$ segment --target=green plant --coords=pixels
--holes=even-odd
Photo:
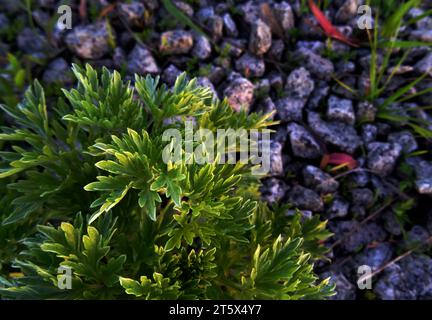
[[[321,242],[329,236],[324,223],[316,217],[303,222],[299,213],[287,218],[284,207],[271,209],[259,201],[259,178],[251,174],[251,165],[239,162],[235,164],[164,162],[162,156],[164,147],[172,148],[174,140],[165,142],[162,138],[167,129],[185,130],[182,119],[195,118],[195,128],[207,128],[213,132],[225,128],[262,129],[272,124],[268,115],[237,113],[231,109],[226,101],[214,101],[210,89],[197,86],[195,80],[187,81],[185,73],[178,78],[172,90],[158,83],[158,78],[136,76],[134,88],[122,81],[119,74],[104,69],[100,75],[88,65],[83,69],[75,65],[73,70],[78,80],[77,89],[63,90],[66,99],[47,109],[43,89],[37,81],[26,93],[26,100],[21,106],[1,107],[15,119],[17,127],[3,127],[0,139],[6,143],[1,162],[0,176],[3,180],[3,203],[9,204],[1,208],[0,244],[11,252],[1,255],[0,296],[8,298],[34,298],[81,299],[90,298],[189,299],[235,298],[248,299],[301,299],[323,298],[334,293],[327,280],[319,281],[313,271],[313,262],[326,252]],[[61,289],[57,286],[63,281],[58,267],[71,269],[71,289]],[[18,277],[10,277],[10,271],[19,271]],[[186,142],[180,142],[182,155]],[[24,228],[24,232],[15,232],[14,228]],[[135,90],[140,98],[134,99]]]
[[[409,92],[421,83],[429,74],[425,73],[415,78],[404,83],[398,90],[394,91],[388,90],[388,86],[394,78],[397,72],[409,55],[413,48],[424,46],[430,46],[430,43],[415,41],[398,39],[401,28],[404,23],[406,14],[411,9],[418,6],[421,2],[420,0],[411,0],[397,6],[391,5],[392,11],[386,11],[385,19],[381,27],[379,19],[381,12],[379,9],[383,6],[389,5],[390,3],[375,1],[368,1],[368,4],[373,4],[378,5],[374,23],[375,26],[372,32],[368,29],[366,29],[368,37],[370,51],[371,49],[369,72],[369,84],[364,99],[372,103],[377,104],[378,110],[377,117],[384,120],[397,123],[403,122],[415,132],[419,135],[427,139],[432,138],[432,132],[424,126],[427,122],[419,118],[402,115],[397,113],[392,106],[395,104],[410,101],[422,95],[428,94],[432,92],[432,88],[428,88],[412,93]],[[360,93],[346,84],[339,80],[335,79],[337,83],[353,94],[360,97]],[[392,71],[388,73],[390,66],[392,66]],[[392,1],[393,4],[397,1]]]

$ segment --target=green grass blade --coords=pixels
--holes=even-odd
[[[383,104],[383,108],[385,108],[391,104],[395,102],[402,96],[406,93],[418,83],[424,79],[424,78],[429,74],[425,73],[419,77],[398,90],[391,96],[386,99]]]
[[[383,27],[383,30],[382,35],[386,38],[391,38],[396,36],[399,31],[401,25],[403,20],[403,18],[408,11],[412,8],[416,7],[417,6],[421,3],[421,0],[411,0],[407,2],[398,7],[394,13],[387,19]]]
[[[432,46],[432,43],[417,41],[416,41],[394,40],[392,41],[380,41],[378,44],[378,48],[398,48],[402,49],[407,48],[414,48],[424,46]]]
[[[174,5],[171,0],[162,0],[162,2],[166,10],[181,23],[188,26],[195,31],[203,35],[204,36],[208,37],[206,33],[197,25],[187,16]]]

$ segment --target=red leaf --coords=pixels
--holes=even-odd
[[[327,154],[323,156],[321,163],[321,168],[323,168],[328,164],[342,165],[345,164],[351,170],[357,167],[357,161],[350,156],[350,155],[342,153],[330,153],[332,154]]]
[[[329,37],[354,47],[358,47],[358,44],[354,42],[355,41],[349,39],[336,29],[323,13],[316,5],[313,0],[309,0],[309,5],[312,12],[315,17],[323,30],[326,34]]]
[[[87,17],[87,7],[86,0],[81,0],[79,6],[79,13],[81,20],[85,20]]]
[[[103,8],[99,15],[99,18],[103,18],[104,17],[114,10],[116,5],[115,3],[113,4],[107,5],[107,6]]]

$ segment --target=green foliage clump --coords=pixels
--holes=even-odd
[[[104,299],[125,298],[148,299],[307,299],[328,297],[333,291],[327,280],[319,281],[313,271],[313,262],[326,252],[321,242],[329,236],[318,216],[302,222],[300,214],[285,216],[286,207],[270,208],[259,200],[259,178],[251,174],[252,165],[239,162],[235,164],[164,162],[162,156],[164,147],[174,145],[162,140],[165,129],[174,128],[184,132],[184,121],[192,118],[195,128],[206,128],[214,132],[218,129],[262,129],[272,124],[268,115],[235,113],[225,101],[214,100],[209,89],[197,86],[195,80],[188,81],[183,73],[171,89],[159,84],[159,78],[136,76],[134,86],[123,81],[117,72],[112,73],[105,69],[100,74],[88,66],[84,69],[74,65],[73,70],[78,80],[77,88],[64,91],[65,98],[47,106],[43,89],[37,81],[26,93],[24,102],[15,107],[2,106],[3,110],[14,119],[16,126],[2,127],[0,139],[4,144],[0,164],[0,186],[2,193],[0,204],[0,297],[26,299]],[[71,270],[71,285],[69,289],[61,289],[65,277],[58,269]],[[181,154],[185,153],[185,141],[180,144]]]

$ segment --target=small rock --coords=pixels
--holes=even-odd
[[[237,38],[238,36],[238,30],[236,25],[234,21],[229,13],[225,13],[222,17],[224,25],[225,33],[226,31],[227,36]]]
[[[25,53],[30,54],[42,53],[48,49],[48,42],[46,38],[38,29],[24,28],[19,34],[17,38],[17,45],[20,51]]]
[[[48,25],[50,18],[49,14],[41,9],[37,9],[32,12],[32,16],[37,25],[44,29],[48,27]],[[1,21],[0,23],[0,30],[1,28]]]
[[[347,216],[349,208],[349,203],[342,198],[340,197],[335,197],[330,206],[326,211],[326,212],[328,219],[339,218],[341,218]]]
[[[377,136],[378,130],[376,126],[371,124],[366,124],[362,126],[362,133],[361,133],[364,143],[367,144],[371,142],[375,141]]]
[[[162,73],[161,78],[161,79],[171,87],[172,86],[173,86],[177,78],[182,72],[182,71],[172,64],[170,64],[167,68],[166,67]]]
[[[49,8],[53,6],[55,2],[55,0],[38,0],[37,2],[39,6],[46,8]]]
[[[359,0],[346,0],[337,12],[335,17],[337,21],[338,22],[343,23],[347,23],[357,15],[357,11],[359,4]]]
[[[320,169],[316,167],[311,165],[307,165],[303,170],[303,177],[305,186],[313,188],[316,191],[322,194],[333,193],[338,190],[339,184],[331,175],[326,173]]]
[[[273,6],[273,12],[283,31],[287,32],[294,28],[295,27],[295,23],[294,16],[291,6],[286,2],[284,1],[280,3],[275,3]]]
[[[266,96],[268,96],[270,89],[270,83],[268,79],[264,78],[265,79],[261,79],[255,83],[254,89],[256,93],[256,95],[261,97]]]
[[[271,141],[270,148],[270,174],[274,176],[283,175],[283,170],[282,151],[282,146],[279,142],[273,141]]]
[[[420,19],[415,22],[417,29],[431,29],[432,27],[432,18],[429,16],[427,15]],[[410,18],[416,18],[420,16],[425,14],[425,11],[419,8],[413,8],[409,10],[407,16]]]
[[[282,90],[284,82],[281,74],[279,73],[272,72],[268,77],[270,84],[271,87],[277,91],[278,91]]]
[[[302,126],[295,123],[288,124],[288,129],[291,147],[294,155],[301,158],[312,159],[320,158],[324,154],[320,146],[313,136]]]
[[[323,210],[324,206],[323,202],[319,195],[314,191],[310,189],[305,188],[301,186],[297,185],[292,188],[288,193],[288,198],[291,203],[296,207],[307,210],[316,211],[318,212]]]
[[[192,51],[192,55],[197,58],[201,60],[205,60],[209,58],[211,55],[212,49],[210,41],[208,40],[206,36],[199,34],[195,34],[195,44]]]
[[[126,54],[122,47],[117,47],[114,49],[113,56],[113,61],[115,68],[120,69],[122,69],[124,65],[128,64],[127,63]]]
[[[410,33],[410,40],[415,40],[428,43],[432,42],[432,30],[416,30]]]
[[[432,52],[428,54],[423,59],[417,62],[415,66],[414,66],[419,73],[423,74],[427,72],[430,77],[432,77]]]
[[[156,62],[151,53],[147,48],[137,43],[134,48],[128,56],[128,63],[127,68],[129,73],[134,74],[145,75],[148,73],[155,74],[160,72],[159,68],[156,63]]]
[[[359,171],[351,174],[345,179],[348,186],[349,184],[351,188],[360,187],[364,187],[370,182],[370,178],[368,173],[364,171]],[[359,167],[363,167],[363,165],[360,160],[362,158],[358,158],[357,160]]]
[[[311,51],[316,54],[320,55],[326,47],[324,43],[320,41],[313,41],[303,40],[299,40],[298,42],[297,40],[296,46],[297,50],[307,50]]]
[[[288,77],[285,87],[288,93],[292,97],[299,98],[301,99],[308,98],[311,93],[314,89],[314,82],[311,78],[309,71],[302,67],[293,70]]]
[[[99,59],[110,51],[110,34],[108,30],[107,23],[103,22],[96,22],[98,23],[87,25],[82,25],[75,27],[66,35],[65,42],[70,50],[81,58],[86,59]]]
[[[299,55],[305,60],[306,68],[314,75],[319,79],[324,80],[330,80],[331,76],[334,72],[334,65],[330,60],[323,58],[312,51],[307,49],[300,49],[295,52]]]
[[[382,178],[372,175],[370,179],[375,190],[376,195],[377,193],[378,198],[383,199],[394,196],[396,191],[387,184],[383,183],[383,182]]]
[[[213,7],[211,6],[205,6],[207,7],[203,7],[196,13],[196,17],[199,23],[204,24],[215,15],[215,12]]]
[[[391,260],[393,253],[392,247],[386,243],[381,243],[371,248],[367,248],[360,253],[361,254],[356,255],[355,260],[356,265],[360,266],[361,265],[366,265],[371,267],[372,271],[376,271],[378,269],[386,263]]]
[[[223,80],[226,75],[226,70],[218,66],[212,65],[211,64],[208,73],[206,73],[206,75],[213,84],[217,85]]]
[[[263,179],[263,183],[260,188],[261,194],[261,198],[265,201],[271,204],[275,203],[279,203],[285,195],[286,191],[289,189],[288,187],[283,180],[278,179],[274,178]]]
[[[50,84],[55,83],[59,83],[65,86],[72,85],[75,81],[73,76],[70,71],[70,67],[68,63],[62,58],[58,58],[49,63],[44,72],[43,77],[43,81]]]
[[[277,61],[279,61],[282,59],[283,53],[285,49],[285,45],[283,41],[279,39],[275,39],[277,40],[272,40],[272,44],[267,54],[268,56],[269,57]]]
[[[188,31],[180,30],[175,30],[171,31],[167,31],[161,34],[159,50],[163,54],[183,54],[188,53],[193,46],[193,40],[192,33]]]
[[[367,146],[368,150],[368,154],[367,167],[382,176],[386,176],[390,174],[393,170],[395,166],[397,160],[401,154],[402,148],[399,144],[395,143],[391,143],[373,142]]]
[[[221,49],[222,52],[225,53],[227,52],[230,56],[237,58],[242,55],[242,54],[245,50],[244,42],[239,39],[227,39],[222,42]]]
[[[351,191],[351,195],[353,204],[360,205],[366,207],[368,207],[373,204],[374,199],[374,195],[372,191],[370,189],[366,188],[357,188],[352,190]]]
[[[349,221],[329,221],[329,229],[335,233],[336,240],[343,238],[341,245],[344,249],[349,252],[354,252],[363,246],[376,241],[383,241],[386,237],[386,233],[380,226],[373,222],[364,225],[360,225],[359,221],[353,220]]]
[[[335,67],[336,71],[336,74],[340,76],[343,75],[349,74],[354,72],[356,67],[355,63],[354,63],[351,61],[341,61],[337,63]]]
[[[241,72],[245,77],[261,77],[264,75],[265,71],[265,64],[263,59],[253,55],[247,52],[242,57],[236,61],[235,66],[237,71]]]
[[[357,106],[357,117],[360,121],[373,122],[375,121],[375,117],[376,115],[377,109],[372,103],[366,102],[359,102]]]
[[[287,97],[279,99],[275,102],[275,104],[278,116],[281,120],[286,122],[293,121],[301,121],[303,117],[302,111],[305,104],[305,100],[296,98]]]
[[[5,14],[1,13],[0,14],[0,31],[1,31],[5,30],[8,26],[9,24],[9,20]]]
[[[252,25],[249,42],[249,50],[253,53],[257,55],[261,55],[265,53],[270,49],[272,40],[271,30],[269,26],[265,22],[259,19],[254,23]]]
[[[360,205],[353,204],[350,209],[351,214],[355,217],[353,218],[359,220],[359,219],[363,219],[366,214],[366,208]]]
[[[260,102],[257,106],[256,112],[261,112],[265,114],[268,114],[276,110],[275,104],[271,98],[267,96],[263,99]],[[275,117],[273,116],[270,118],[272,119]]]
[[[406,242],[406,246],[409,248],[422,244],[428,246],[427,241],[429,237],[430,239],[430,235],[427,229],[421,226],[417,225],[416,225],[412,227],[412,228],[407,234]]]
[[[361,141],[355,129],[350,125],[339,122],[331,121],[333,122],[326,122],[321,119],[318,113],[313,112],[309,112],[308,117],[308,123],[311,129],[322,139],[327,143],[334,145],[338,147],[342,150],[348,153],[352,154],[360,145]]]
[[[397,143],[401,145],[402,147],[403,153],[407,154],[417,150],[418,146],[415,138],[411,132],[406,130],[404,130],[404,131],[392,133],[388,136],[388,141],[393,143]]]
[[[333,95],[329,97],[327,112],[327,117],[331,120],[335,120],[343,122],[352,125],[355,123],[355,118],[353,106],[351,100],[338,98],[338,97]]]
[[[224,96],[228,98],[228,102],[233,109],[239,112],[242,106],[248,111],[253,101],[254,93],[254,85],[248,80],[246,78],[238,77],[230,82],[228,86],[224,91]]]
[[[374,291],[381,300],[406,300],[431,299],[432,295],[432,259],[424,254],[412,254],[397,262],[399,263],[394,263],[385,269],[374,287]]]
[[[145,17],[145,8],[143,4],[139,2],[135,1],[134,1],[130,3],[120,3],[117,7],[120,17],[122,17],[129,26],[141,28],[142,27],[146,24]]]
[[[381,122],[375,122],[375,126],[377,127],[378,132],[378,136],[382,136],[382,137],[386,136],[390,133],[391,127],[389,124]]]
[[[251,25],[260,18],[260,9],[258,5],[253,1],[247,1],[247,2],[239,6],[239,9],[244,21],[247,23]]]
[[[214,41],[217,41],[222,38],[223,34],[223,30],[224,22],[221,16],[215,15],[209,19],[206,25],[210,32]]]
[[[330,90],[330,88],[326,82],[324,81],[319,81],[315,83],[315,86],[314,90],[310,96],[307,104],[307,108],[310,110],[316,110],[328,95]]]
[[[398,236],[402,234],[402,230],[401,225],[397,220],[394,213],[391,211],[387,211],[382,215],[384,222],[384,227],[386,231],[395,236]]]
[[[194,11],[193,7],[189,4],[183,1],[175,0],[174,3],[177,8],[189,17],[193,17],[194,13]]]

